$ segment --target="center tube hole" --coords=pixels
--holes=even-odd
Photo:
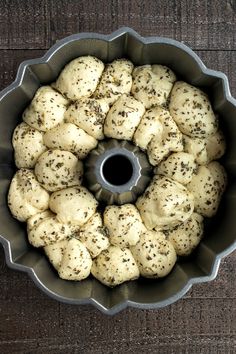
[[[105,161],[102,169],[102,173],[105,180],[110,184],[118,186],[126,184],[132,178],[133,172],[133,166],[131,162],[126,156],[119,154],[110,157]]]

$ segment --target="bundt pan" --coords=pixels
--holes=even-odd
[[[0,204],[0,240],[4,248],[8,266],[14,269],[26,272],[45,293],[57,300],[72,304],[86,304],[91,303],[105,313],[114,314],[128,306],[143,308],[159,308],[170,304],[179,299],[190,289],[193,284],[209,281],[215,278],[221,259],[236,248],[236,182],[234,181],[236,173],[236,100],[231,97],[227,78],[223,73],[207,69],[198,56],[190,49],[183,44],[173,40],[159,37],[143,38],[129,28],[123,28],[109,35],[89,33],[75,34],[57,42],[43,57],[23,62],[20,66],[15,81],[0,93],[0,191],[1,195]],[[217,215],[205,224],[205,236],[196,251],[188,259],[180,259],[176,264],[173,270],[166,278],[155,280],[139,279],[135,281],[125,283],[113,289],[107,288],[92,277],[80,282],[71,282],[60,279],[42,252],[31,247],[27,241],[25,225],[13,219],[7,205],[7,194],[10,182],[15,170],[11,140],[12,134],[15,127],[21,120],[21,114],[32,98],[40,85],[53,82],[67,62],[79,56],[88,54],[96,56],[105,62],[124,57],[128,58],[136,65],[157,63],[169,66],[182,79],[205,90],[209,95],[215,111],[219,116],[221,127],[225,134],[227,143],[227,151],[222,161],[228,173],[229,182]]]

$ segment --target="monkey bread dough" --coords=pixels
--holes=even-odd
[[[94,260],[91,271],[94,277],[104,284],[111,287],[118,285],[124,282],[129,280],[133,280],[139,277],[139,270],[130,250],[126,248],[122,249],[116,246],[111,245],[109,248],[100,253],[98,257]]]
[[[44,132],[51,129],[64,121],[64,114],[67,108],[68,102],[62,95],[49,86],[41,86],[37,91],[33,99],[30,104],[25,110],[22,117],[25,122],[32,127],[39,130]]]
[[[160,163],[157,168],[157,173],[173,179],[174,180],[184,185],[188,184],[191,180],[193,175],[193,173],[196,168],[196,164],[194,160],[195,160],[193,155],[183,152],[179,152],[171,154],[166,160],[165,160]]]
[[[119,59],[114,61],[111,63],[107,64],[101,78],[100,82],[94,95],[95,98],[103,98],[107,103],[107,104],[111,105],[123,94],[129,94],[131,90],[132,82],[132,75],[131,75],[133,68],[133,64],[129,60],[123,59]]]
[[[44,138],[44,142],[46,146],[52,149],[56,149],[65,150],[75,154],[79,159],[85,158],[91,150],[95,148],[97,144],[97,140],[88,134],[82,129],[78,127],[74,124],[68,123],[64,123],[56,127],[45,133]]]
[[[67,188],[61,190],[57,192],[52,193],[50,197],[49,206],[52,211],[57,214],[57,219],[61,222],[69,223],[81,226],[86,223],[95,212],[98,204],[96,200],[90,192],[83,186]]]
[[[105,136],[117,139],[128,140],[132,140],[135,131],[138,126],[143,115],[145,111],[144,106],[134,98],[132,96],[122,95],[113,105],[107,115],[104,126],[104,132]]]
[[[113,205],[111,206],[107,206],[104,212],[104,224],[107,228],[109,233],[109,239],[112,244],[121,247],[121,248],[135,245],[138,242],[140,234],[145,230],[142,220],[139,213],[137,209],[134,205],[130,204],[125,204],[120,206]]]
[[[11,182],[8,194],[8,205],[10,209],[13,216],[20,221],[25,221],[32,216],[44,210],[48,209],[49,201],[49,195],[47,191],[40,185],[32,171],[28,169],[21,169],[16,172]]]
[[[59,222],[56,217],[51,211],[46,211],[35,215],[28,219],[27,224],[28,239],[31,244],[35,247],[42,247],[59,242],[68,238],[72,236],[75,231],[75,229],[72,225],[64,223]]]
[[[182,81],[179,81],[175,83],[171,93],[170,99],[170,103],[169,107],[170,113],[173,118],[181,131],[183,133],[191,137],[196,137],[205,138],[213,134],[217,131],[218,124],[210,103],[208,96],[204,92],[197,88]]]
[[[70,280],[75,280],[79,281],[84,279],[88,277],[90,273],[92,264],[92,260],[90,255],[86,247],[80,241],[75,238],[73,238],[68,241],[62,255],[61,263],[59,267],[58,272],[59,276],[63,279]]]
[[[92,137],[96,139],[100,140],[104,139],[103,127],[106,116],[109,110],[109,106],[104,99],[87,98],[83,98],[70,105],[65,114],[65,120],[76,125],[83,130]],[[86,141],[83,142],[86,143]]]
[[[194,196],[183,185],[169,178],[162,176],[154,176],[152,181],[142,196],[138,198],[136,205],[143,221],[148,230],[154,229],[159,230],[170,228],[182,223],[190,217],[194,208]]]
[[[35,166],[35,174],[38,180],[43,186],[47,190],[53,192],[71,186],[80,185],[82,179],[83,171],[83,167],[82,162],[77,159],[77,157],[68,151],[54,150],[48,150],[41,155],[37,162]]]
[[[166,230],[162,230],[168,240],[171,242],[175,249],[177,255],[182,256],[188,256],[197,246],[201,240],[203,233],[203,217],[199,214],[194,212],[185,222],[179,225],[172,229]]]
[[[109,244],[108,232],[106,228],[103,224],[103,221],[101,216],[100,213],[96,212],[96,213],[92,215],[90,219],[80,228],[78,239],[83,243],[84,243],[93,258],[97,257],[103,250],[108,248]]]
[[[174,266],[178,256],[187,257],[197,247],[203,236],[204,217],[211,217],[216,214],[223,193],[226,187],[227,177],[223,166],[217,160],[223,156],[226,146],[224,135],[218,126],[218,120],[206,93],[186,82],[178,81],[174,72],[166,66],[157,64],[134,67],[132,61],[122,58],[105,64],[98,58],[91,56],[82,56],[71,61],[63,68],[54,84],[39,87],[22,116],[23,121],[16,126],[12,139],[16,166],[20,169],[13,175],[8,194],[8,205],[13,216],[20,221],[27,223],[28,240],[31,245],[42,248],[61,279],[76,281],[84,280],[91,274],[103,284],[112,287],[140,277],[155,278],[167,276]],[[83,162],[99,141],[108,138],[130,141],[144,152],[153,168],[150,183],[134,204],[112,205],[99,205],[92,193],[86,188],[86,182],[83,178]]]
[[[139,242],[130,249],[138,265],[141,275],[148,278],[157,278],[166,276],[172,269],[176,261],[176,254],[175,250],[173,246],[165,237],[163,233],[147,230],[140,237]]]
[[[42,132],[39,131],[34,128],[23,122],[22,121],[15,129],[13,134],[12,143],[14,150],[15,163],[18,168],[33,168],[41,154],[47,150],[47,148],[44,144]]]
[[[132,93],[136,99],[143,103],[146,108],[154,106],[166,104],[169,95],[176,79],[175,73],[166,66],[158,65],[142,65],[144,66],[139,66],[134,69],[132,74],[133,78]]]
[[[86,97],[90,97],[96,89],[98,83],[104,69],[104,65],[102,61],[97,58],[90,56],[82,56],[73,60],[67,64],[60,74],[54,86],[54,87],[66,97],[71,100],[75,101],[81,98]]]
[[[215,161],[206,166],[199,166],[198,170],[193,176],[192,180],[187,186],[188,190],[193,194],[194,198],[194,207],[197,212],[206,217],[211,217],[215,215],[217,211],[221,198],[226,186],[227,180],[226,173],[223,167],[217,162]]]

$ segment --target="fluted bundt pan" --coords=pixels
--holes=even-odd
[[[234,180],[236,172],[236,101],[231,96],[227,78],[223,73],[207,69],[197,55],[190,49],[183,44],[170,39],[157,37],[143,38],[129,28],[123,28],[109,35],[103,35],[91,33],[76,34],[59,41],[41,58],[25,61],[20,65],[15,82],[0,93],[0,118],[1,122],[0,139],[0,191],[1,195],[0,212],[0,240],[4,246],[7,264],[12,268],[27,272],[37,285],[49,295],[55,299],[72,304],[82,304],[91,303],[107,314],[113,314],[128,306],[133,306],[141,308],[160,308],[172,303],[182,297],[194,283],[206,282],[215,278],[221,259],[236,248],[236,184]],[[168,66],[182,79],[207,91],[226,137],[227,147],[222,163],[226,168],[229,178],[229,183],[216,216],[205,224],[205,236],[196,251],[188,259],[181,259],[176,264],[172,272],[165,278],[158,280],[147,280],[141,279],[123,284],[113,289],[107,288],[92,277],[80,282],[70,282],[60,279],[42,252],[31,247],[27,241],[25,225],[13,219],[7,205],[7,193],[9,185],[15,171],[11,139],[14,128],[21,120],[21,115],[24,109],[29,103],[40,85],[53,82],[66,63],[79,56],[88,54],[96,56],[105,62],[109,62],[117,58],[125,57],[130,59],[135,65],[150,64],[163,64]],[[127,197],[127,190],[139,193],[138,187],[145,188],[149,174],[149,169],[148,165],[139,152],[125,147],[125,155],[121,151],[124,145],[115,146],[115,154],[126,160],[127,165],[137,166],[131,168],[135,178],[127,178],[127,183],[132,181],[132,186],[126,185],[126,191],[118,191],[118,197],[111,194],[110,198],[117,198],[119,204],[119,193],[123,197]],[[111,157],[111,146],[106,147],[101,146],[99,156],[108,151],[105,159],[98,161],[95,152],[88,163],[88,168],[94,168]],[[96,185],[96,180],[88,181],[91,189],[95,188],[94,192],[102,198],[104,184],[108,182],[104,171],[100,185]],[[128,197],[132,199],[132,192]]]

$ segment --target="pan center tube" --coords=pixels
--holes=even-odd
[[[140,194],[142,194],[150,181],[152,174],[152,168],[148,161],[145,153],[141,151],[138,147],[126,141],[122,141],[111,139],[99,143],[96,149],[91,152],[85,161],[85,181],[86,185],[95,196],[97,200],[106,204],[116,204],[121,205],[127,203],[134,203]]]

